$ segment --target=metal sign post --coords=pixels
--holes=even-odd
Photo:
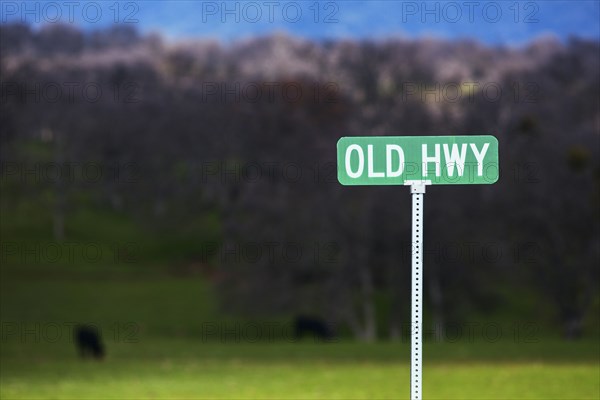
[[[410,384],[411,400],[422,400],[422,307],[423,285],[423,210],[425,189],[427,185],[438,184],[493,184],[499,179],[498,142],[495,137],[488,135],[472,135],[470,136],[425,136],[381,137],[343,137],[337,143],[338,181],[344,185],[410,185],[412,201],[412,294],[411,317],[411,371]]]
[[[411,290],[412,294],[411,309],[411,379],[410,384],[411,400],[422,400],[422,395],[422,292],[423,272],[422,268],[423,256],[423,217],[424,197],[426,185],[432,183],[429,181],[408,181],[404,183],[411,186],[412,208],[412,278]]]

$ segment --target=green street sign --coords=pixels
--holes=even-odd
[[[374,137],[342,137],[337,144],[338,181],[344,185],[403,185],[416,181],[421,181],[427,184],[491,184],[497,181],[499,177],[498,150],[498,140],[492,135],[474,135],[472,136],[426,136]]]

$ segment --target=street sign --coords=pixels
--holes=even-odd
[[[491,184],[497,181],[499,176],[498,157],[498,140],[492,135],[474,135],[472,136],[435,136],[343,137],[337,142],[338,181],[344,185],[403,185],[410,181],[429,181],[428,184]]]
[[[428,184],[492,184],[499,179],[498,142],[494,136],[480,135],[477,136],[417,136],[389,137],[342,137],[337,143],[338,177],[339,182],[344,185],[410,185],[412,198],[412,228],[411,337],[411,357],[410,396],[411,400],[421,400],[423,375],[422,360],[423,348],[422,335],[423,257],[423,218],[424,196]]]

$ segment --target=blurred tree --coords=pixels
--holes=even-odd
[[[479,312],[490,312],[508,302],[500,287],[526,285],[555,310],[558,323],[568,338],[582,334],[582,321],[598,293],[598,212],[600,45],[595,42],[574,39],[565,44],[543,40],[521,48],[491,48],[469,41],[411,40],[313,42],[282,35],[267,36],[225,46],[206,39],[166,46],[158,37],[140,35],[135,29],[120,26],[89,33],[58,25],[36,30],[20,24],[1,24],[0,29],[0,71],[2,80],[1,161],[49,161],[29,148],[28,144],[44,141],[40,131],[52,132],[54,162],[96,162],[107,172],[99,181],[55,182],[54,237],[65,237],[65,213],[76,204],[70,195],[76,189],[90,194],[96,205],[119,209],[150,229],[176,229],[199,213],[218,212],[222,228],[221,257],[215,257],[221,302],[225,310],[266,315],[300,313],[319,314],[330,322],[348,326],[356,337],[370,342],[388,331],[396,336],[408,316],[410,199],[404,188],[345,188],[335,181],[336,141],[340,136],[363,135],[495,134],[500,141],[501,181],[492,187],[432,189],[426,204],[426,248],[432,248],[425,271],[427,300],[436,328]],[[480,247],[490,241],[506,253],[526,243],[539,250],[532,260],[506,256],[492,261],[481,257],[452,259],[443,255],[443,246],[476,242]],[[227,257],[252,244],[294,243],[306,251],[301,260],[291,260],[280,252],[258,259]],[[52,85],[63,92],[57,102],[46,91]],[[91,85],[102,93],[95,97],[82,89]],[[261,90],[262,96],[250,99],[248,89]],[[500,96],[493,97],[489,88],[501,87]],[[451,87],[460,89],[458,98],[448,93]],[[302,94],[290,98],[289,88]],[[71,95],[68,85],[78,83]]]

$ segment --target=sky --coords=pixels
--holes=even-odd
[[[159,32],[172,39],[195,37],[207,37],[228,41],[276,32],[282,32],[313,39],[416,37],[431,37],[451,39],[470,38],[490,44],[518,45],[539,37],[553,35],[563,40],[573,36],[600,40],[600,1],[579,0],[565,1],[548,0],[544,1],[415,1],[381,0],[359,1],[347,0],[329,1],[325,0],[289,1],[268,0],[262,1],[201,1],[197,0],[95,1],[12,1],[0,0],[0,23],[19,21],[36,25],[52,23],[72,23],[88,30],[104,27],[117,23],[136,26],[141,32]]]

